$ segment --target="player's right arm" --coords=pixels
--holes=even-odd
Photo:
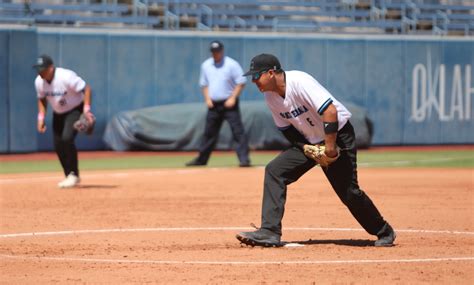
[[[206,104],[209,109],[214,107],[214,105],[209,95],[209,90],[208,85],[209,87],[209,81],[206,72],[206,65],[208,61],[203,62],[201,65],[200,73],[199,84]]]
[[[328,157],[334,157],[338,155],[337,147],[336,143],[338,123],[337,110],[331,102],[324,111],[322,115],[325,131],[325,152]],[[333,128],[329,132],[326,124],[334,124],[336,125],[328,128]]]
[[[209,91],[208,86],[203,86],[201,90],[202,90],[202,92],[205,102],[209,109],[214,107],[214,105],[209,95]]]
[[[46,98],[39,98],[38,101],[38,111],[37,128],[38,132],[43,133],[46,131],[45,118],[46,113],[47,109],[47,103]]]

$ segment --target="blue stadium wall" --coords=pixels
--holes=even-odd
[[[110,31],[89,31],[65,29],[0,29],[0,152],[26,152],[52,149],[52,137],[50,129],[46,135],[36,133],[36,97],[33,83],[35,76],[31,66],[38,54],[46,53],[52,56],[56,65],[74,70],[90,84],[93,90],[93,110],[98,120],[96,132],[92,137],[79,136],[77,141],[80,149],[103,149],[102,135],[108,120],[118,112],[158,105],[183,102],[203,102],[198,83],[200,65],[209,55],[208,44],[211,40],[220,39],[226,47],[226,54],[240,62],[244,69],[248,68],[250,59],[255,55],[263,52],[277,54],[285,70],[299,69],[312,74],[340,101],[354,103],[367,109],[374,124],[373,145],[438,144],[474,144],[473,106],[474,82],[472,68],[474,64],[474,38],[442,38],[432,37],[420,38],[397,36],[384,36],[274,35],[195,33],[132,32]],[[241,100],[262,100],[262,96],[253,84],[248,83]],[[51,111],[47,117],[47,124],[51,125]]]

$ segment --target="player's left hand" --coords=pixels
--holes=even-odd
[[[39,133],[45,133],[47,128],[46,127],[44,120],[39,120],[37,123],[37,129]]]
[[[333,150],[329,150],[327,154],[326,151],[326,147],[323,145],[311,145],[307,144],[305,145],[304,146],[304,154],[315,161],[322,167],[327,167],[334,162],[339,158],[340,152],[339,147],[336,146],[334,155]]]
[[[79,132],[83,132],[89,135],[92,134],[95,124],[95,116],[91,113],[93,112],[87,111],[89,112],[84,112],[80,117],[74,124],[74,128]]]
[[[232,97],[231,97],[227,99],[224,103],[225,108],[230,109],[234,107],[236,103],[236,99]]]

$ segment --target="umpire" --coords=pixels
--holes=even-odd
[[[205,101],[208,108],[205,130],[202,143],[199,149],[199,153],[198,157],[187,163],[186,166],[199,166],[206,165],[213,150],[217,142],[220,129],[225,119],[230,125],[234,139],[237,143],[236,150],[241,167],[245,167],[250,166],[248,142],[245,133],[241,117],[238,98],[242,91],[246,83],[246,79],[243,75],[242,67],[233,59],[224,55],[224,45],[219,41],[213,41],[210,45],[210,51],[212,56],[203,62],[201,66],[200,80],[200,84]]]
[[[37,59],[37,63],[33,66],[36,70],[38,74],[35,80],[35,85],[38,101],[38,115],[37,128],[40,133],[44,133],[47,130],[44,121],[48,102],[53,110],[53,124],[54,146],[66,178],[57,184],[59,188],[68,188],[76,186],[80,183],[78,164],[78,153],[74,141],[77,134],[74,124],[80,117],[82,113],[86,113],[90,112],[91,106],[91,90],[84,80],[71,70],[66,69],[54,66],[53,61],[48,55],[42,55]]]

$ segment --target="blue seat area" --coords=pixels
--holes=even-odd
[[[33,19],[29,17],[11,16],[1,16],[0,19],[0,23],[15,23],[32,25],[34,21]]]
[[[4,3],[0,2],[0,15],[15,15],[24,16],[28,14],[29,12],[28,6],[23,4],[15,3]]]
[[[420,4],[416,4],[416,7],[422,10],[430,10],[434,11],[439,10],[461,11],[472,11],[474,4],[474,3],[471,3],[471,5],[459,5],[439,4],[430,4],[418,3]]]
[[[160,19],[157,17],[142,16],[134,14],[129,5],[121,4],[56,4],[34,3],[29,4],[15,3],[6,3],[0,2],[0,22],[19,23],[25,23],[41,25],[46,24],[72,24],[76,25],[91,24],[104,25],[121,23],[125,25],[136,25],[155,26],[160,23]]]
[[[411,33],[420,32],[416,29],[424,29],[436,33],[447,34],[461,30],[464,31],[464,35],[473,35],[472,23],[474,22],[474,0],[463,5],[459,5],[460,1],[450,0],[452,1],[426,0],[370,0],[373,1],[380,1],[381,10],[387,13],[389,11],[400,11],[401,17],[405,22],[411,22]]]
[[[73,11],[102,12],[119,13],[123,13],[129,11],[128,5],[120,4],[113,5],[111,4],[75,4],[59,5],[45,4],[31,3],[29,6],[32,11],[39,12],[46,10],[59,11]]]
[[[106,27],[111,23],[121,23],[125,26],[138,25],[156,29],[218,30],[283,31],[289,30],[299,32],[317,31],[324,28],[325,32],[332,32],[373,33],[448,34],[452,31],[464,31],[464,35],[474,35],[474,3],[462,5],[460,1],[416,0],[246,0],[143,0],[129,1],[133,4],[113,4],[105,0],[97,4],[90,4],[91,1],[75,1],[75,4],[69,4],[65,1],[60,4],[37,3],[25,4],[4,0],[0,0],[0,22],[27,23],[41,25],[46,24],[69,23],[80,26],[84,23],[94,23]]]
[[[156,25],[160,23],[160,20],[157,18],[146,17],[120,16],[115,17],[113,16],[106,16],[102,17],[96,16],[89,16],[67,15],[34,15],[35,22],[48,23],[75,23],[79,22],[84,23],[116,23],[133,24],[152,25]]]

